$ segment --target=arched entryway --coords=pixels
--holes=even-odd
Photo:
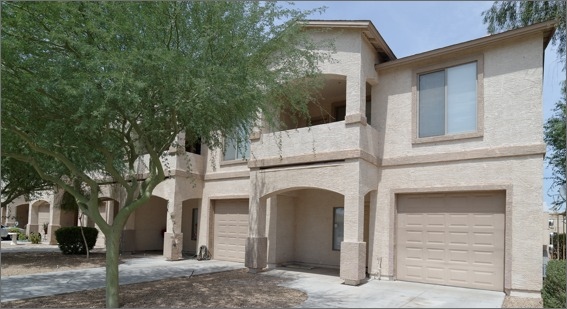
[[[164,233],[166,232],[167,208],[168,201],[160,197],[152,196],[149,201],[136,210],[135,212],[134,251],[163,251],[164,243]]]
[[[28,234],[32,232],[42,234],[43,238],[46,239],[47,231],[50,220],[50,205],[48,201],[42,200],[36,200],[31,205],[31,214],[29,217],[29,221],[27,229]]]
[[[268,241],[268,266],[272,267],[283,266],[298,266],[336,268],[340,268],[340,249],[344,234],[344,195],[331,191],[314,188],[296,188],[279,191],[266,196],[267,233]]]

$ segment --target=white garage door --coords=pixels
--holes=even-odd
[[[398,197],[397,234],[396,240],[397,248],[397,279],[402,280],[465,287],[500,291],[504,290],[504,243],[505,193],[480,192],[478,193],[467,193],[402,195]]]
[[[213,259],[240,262],[244,262],[245,252],[245,242],[248,235],[248,212],[249,204],[248,200],[221,200],[215,202],[214,233],[214,244]]]

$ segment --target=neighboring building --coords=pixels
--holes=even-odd
[[[565,213],[551,212],[544,212],[544,216],[543,241],[544,249],[550,258],[553,258],[553,254],[552,254],[554,239],[558,234],[565,234],[567,225]]]
[[[357,285],[364,282],[368,274],[388,280],[402,280],[501,291],[514,295],[539,295],[542,284],[542,258],[540,240],[532,236],[541,234],[544,143],[543,139],[542,84],[544,51],[555,29],[553,22],[542,23],[399,59],[398,60],[370,21],[309,21],[306,28],[330,28],[314,35],[314,40],[332,37],[335,41],[335,61],[321,66],[326,78],[320,105],[310,107],[312,127],[300,122],[297,128],[287,121],[289,130],[282,134],[263,129],[251,136],[250,149],[238,149],[228,141],[226,151],[203,149],[202,153],[179,153],[168,156],[173,175],[158,186],[150,202],[131,216],[122,235],[123,250],[162,250],[167,259],[178,259],[181,250],[195,253],[200,246],[207,246],[214,259],[242,262],[253,272],[290,262],[340,269],[340,276],[346,284]],[[42,205],[55,203],[53,197],[20,204],[14,209],[28,209],[28,232],[41,225]],[[110,221],[123,200],[118,189],[106,185],[100,209]],[[49,234],[64,223],[51,206]],[[186,154],[192,166],[188,172]]]

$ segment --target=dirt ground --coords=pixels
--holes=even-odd
[[[284,287],[277,285],[287,279],[268,276],[259,276],[248,273],[244,270],[239,270],[211,274],[178,278],[120,286],[120,306],[126,308],[213,308],[281,308],[298,306],[307,299],[307,295],[301,291]],[[104,266],[104,253],[94,253],[88,261],[82,256],[70,256],[55,252],[44,252],[40,253],[1,253],[1,275],[19,275],[67,269]],[[2,303],[1,308],[105,308],[105,289],[100,289]],[[126,258],[136,258],[142,255],[133,255]]]
[[[284,279],[268,276],[255,276],[240,270],[190,277],[186,277],[121,286],[120,294],[121,306],[125,308],[155,308],[159,307],[176,308],[211,307],[244,308],[294,307],[304,302],[308,298],[304,292],[279,286]],[[95,267],[103,267],[105,263],[105,252],[93,252],[88,260],[84,256],[72,255],[64,255],[58,252],[27,252],[11,253],[7,252],[1,254],[1,276],[21,275],[64,270]],[[105,297],[103,289],[1,303],[3,308],[98,308],[105,307]],[[513,297],[506,296],[501,308],[543,308],[542,299]],[[145,257],[159,254],[151,252],[123,256],[122,259]]]

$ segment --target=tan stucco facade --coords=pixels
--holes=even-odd
[[[340,268],[340,276],[346,284],[357,285],[364,283],[368,275],[397,280],[396,249],[397,204],[400,196],[419,193],[445,193],[494,192],[504,197],[504,267],[501,290],[513,295],[538,295],[542,284],[542,262],[541,239],[532,235],[541,235],[544,144],[542,130],[542,85],[544,49],[554,28],[552,23],[540,24],[400,59],[396,59],[371,22],[320,21],[306,24],[307,28],[326,27],[330,30],[313,36],[314,40],[331,38],[335,40],[334,62],[322,64],[321,69],[329,81],[327,85],[340,85],[342,94],[335,93],[321,106],[334,116],[334,109],[344,106],[344,120],[325,119],[322,124],[279,132],[270,132],[264,127],[251,136],[250,160],[224,161],[221,150],[204,149],[200,155],[189,154],[190,168],[184,153],[168,157],[171,176],[157,187],[150,202],[132,215],[123,233],[123,250],[163,250],[165,258],[173,260],[182,258],[183,252],[193,254],[205,245],[214,257],[223,255],[215,252],[215,233],[227,233],[223,239],[234,237],[235,242],[246,244],[234,252],[253,273],[288,263]],[[477,67],[476,94],[476,131],[467,133],[423,138],[417,137],[418,90],[416,79],[419,73],[475,61]],[[230,212],[230,204],[248,200],[248,235],[215,230],[232,223],[215,221],[215,206],[223,204],[223,212]],[[333,250],[333,230],[338,224],[334,216],[335,208],[344,208],[344,219],[340,250]],[[104,200],[122,206],[123,194],[111,185],[103,186]],[[33,200],[30,204],[30,222],[39,218]],[[51,207],[50,223],[54,228],[62,224],[53,215],[55,207]],[[198,221],[193,219],[193,209],[197,209]],[[45,199],[52,206],[53,200]]]

